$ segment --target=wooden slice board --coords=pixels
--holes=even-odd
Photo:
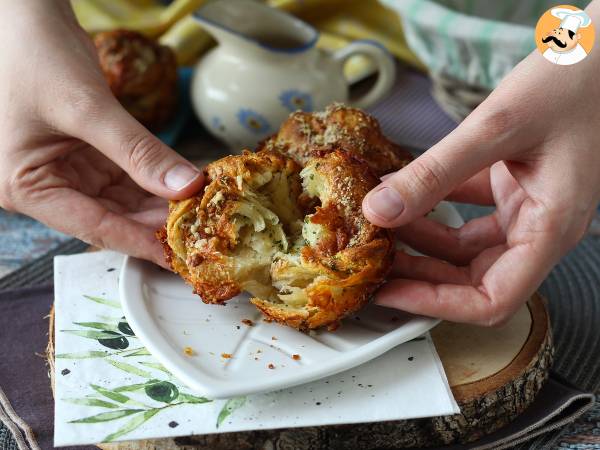
[[[451,416],[399,421],[277,430],[267,430],[167,439],[124,442],[99,445],[104,450],[140,450],[144,449],[171,450],[189,448],[217,450],[279,448],[299,450],[365,448],[404,448],[471,442],[508,424],[530,405],[547,377],[552,361],[553,351],[549,319],[543,299],[537,294],[503,327],[494,329],[444,322],[431,332],[455,398],[461,409],[461,413]],[[53,370],[53,314],[51,314],[48,353],[48,360]]]

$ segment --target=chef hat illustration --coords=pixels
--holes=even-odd
[[[572,32],[576,33],[580,27],[584,28],[590,25],[591,21],[590,17],[582,10],[575,11],[570,9],[564,8],[553,8],[550,13],[555,17],[559,18],[561,21],[560,27],[567,30],[571,30]]]

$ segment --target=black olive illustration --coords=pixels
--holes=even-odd
[[[104,331],[105,334],[110,335],[114,335],[114,338],[106,338],[98,339],[99,343],[104,346],[112,349],[123,350],[128,348],[129,344],[128,339],[124,336],[116,332],[110,331]]]
[[[178,388],[173,384],[167,381],[161,381],[146,385],[145,389],[145,393],[153,400],[166,403],[170,403],[176,399],[179,395]]]
[[[120,322],[118,324],[118,330],[122,333],[128,336],[135,336],[135,334],[128,323],[125,319],[125,317],[122,317]]]

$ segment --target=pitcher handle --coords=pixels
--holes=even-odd
[[[377,67],[378,77],[373,87],[367,92],[356,99],[349,101],[350,105],[359,108],[368,108],[381,99],[389,92],[394,83],[396,72],[396,67],[393,58],[389,52],[377,42],[366,40],[360,40],[351,43],[345,47],[335,52],[333,56],[335,60],[339,61],[342,66],[352,56],[359,54],[363,55],[371,59]]]

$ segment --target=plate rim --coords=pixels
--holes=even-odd
[[[340,356],[324,362],[303,367],[294,374],[287,374],[281,377],[269,377],[254,383],[250,386],[208,376],[200,371],[190,362],[183,359],[183,352],[175,353],[175,357],[163,357],[163,354],[174,351],[164,337],[158,339],[151,337],[162,334],[153,317],[144,306],[145,302],[143,295],[139,295],[139,299],[125,301],[127,288],[136,281],[141,282],[141,271],[132,278],[130,268],[132,264],[146,264],[147,262],[127,256],[120,271],[122,281],[119,286],[121,302],[124,314],[136,335],[155,358],[160,362],[178,379],[193,390],[214,399],[220,399],[274,391],[307,383],[348,370],[378,357],[396,346],[422,335],[438,324],[441,320],[427,317],[411,315],[409,321],[398,328],[368,343],[351,350],[340,352]],[[185,370],[186,366],[192,371]],[[123,276],[128,271],[127,277]]]
[[[163,356],[163,354],[175,351],[165,336],[159,339],[153,337],[163,335],[145,304],[141,269],[136,269],[136,265],[152,263],[126,255],[120,271],[119,282],[119,295],[124,315],[138,338],[154,357],[159,361],[179,380],[194,391],[213,399],[222,399],[274,391],[307,383],[345,371],[365,363],[382,355],[396,346],[409,341],[425,333],[437,325],[442,320],[413,314],[409,321],[398,328],[379,337],[368,343],[347,351],[339,352],[340,356],[324,362],[304,367],[295,374],[289,374],[279,377],[266,377],[250,386],[226,380],[211,377],[203,373],[193,364],[185,359],[183,351],[175,352],[173,357]],[[460,216],[455,207],[447,202],[443,202],[448,208],[448,213]],[[127,294],[133,290],[134,294]]]

